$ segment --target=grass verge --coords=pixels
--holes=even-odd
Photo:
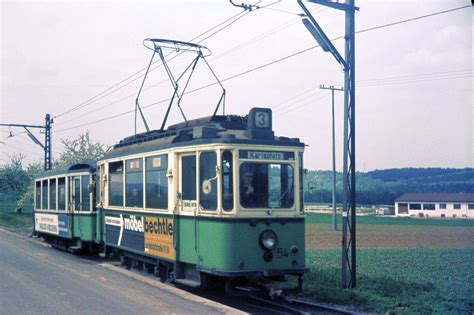
[[[33,209],[32,205],[28,205],[23,208],[21,213],[15,213],[16,204],[1,203],[0,206],[0,224],[13,228],[23,230],[33,230]]]
[[[474,260],[474,251],[470,249],[372,249],[364,248],[357,251],[357,287],[353,289],[341,289],[341,253],[339,249],[331,249],[311,250],[307,251],[307,265],[311,268],[311,272],[305,276],[305,283],[304,294],[320,301],[349,305],[354,305],[366,312],[413,313],[433,313],[472,314],[474,310],[474,294],[471,287],[474,282],[474,270],[471,265]]]

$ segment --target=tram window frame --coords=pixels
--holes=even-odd
[[[180,168],[181,174],[186,174],[187,176],[191,176],[191,180],[185,181],[184,183],[181,179],[181,199],[184,201],[197,201],[197,185],[196,181],[197,175],[197,156],[195,152],[191,155],[185,155],[181,156],[181,164]]]
[[[37,180],[35,183],[35,209],[41,209],[41,199],[42,195],[41,188],[41,180]]]
[[[66,178],[64,177],[59,177],[57,181],[57,189],[58,187],[57,194],[57,198],[58,202],[57,203],[57,207],[58,211],[66,211],[66,195],[67,197],[66,188]],[[61,196],[61,192],[60,187],[62,181],[63,183],[63,193]],[[63,207],[60,206],[64,205],[63,206]],[[63,198],[60,197],[62,196]]]
[[[103,199],[103,188],[102,186],[103,180],[104,165],[98,165],[97,170],[97,174],[98,174],[95,178],[95,189],[96,197],[95,195],[96,201],[93,203],[97,205],[102,205]]]
[[[303,152],[299,152],[298,156],[299,156],[298,166],[299,172],[299,196],[300,210],[299,208],[300,213],[303,213],[304,211],[304,167],[303,160],[304,162]]]
[[[109,162],[108,165],[109,170],[108,173],[108,206],[124,207],[124,165],[123,161],[116,161],[114,162]]]
[[[81,182],[81,211],[88,212],[92,211],[91,210],[91,200],[90,195],[89,188],[91,177],[90,175],[82,175]],[[86,180],[87,178],[87,182],[86,184]]]
[[[200,210],[208,212],[216,212],[218,205],[218,179],[216,167],[217,165],[217,151],[200,151],[199,154],[199,198]]]
[[[295,165],[292,163],[285,163],[273,161],[258,162],[252,161],[245,161],[240,164],[239,169],[239,202],[241,207],[246,210],[259,209],[289,210],[294,209],[295,203]],[[244,181],[244,173],[249,173],[252,172],[252,181],[251,185],[255,195],[260,200],[253,200],[258,205],[260,202],[261,206],[255,206],[243,201]],[[280,180],[280,197],[277,202],[281,202],[283,197],[286,195],[287,197],[292,196],[291,202],[287,205],[273,206],[271,204],[272,200],[271,181],[272,180]],[[279,166],[280,173],[280,177],[273,178],[271,174],[273,166]],[[283,166],[287,168],[286,177],[287,183],[283,182],[284,178]],[[292,176],[288,176],[288,171],[291,167]],[[290,188],[290,180],[291,178],[292,188]],[[285,185],[288,186],[282,193]]]
[[[49,180],[49,210],[57,210],[57,197],[56,199],[57,193],[57,182],[56,178],[52,178],[50,179]],[[53,182],[54,184],[54,189],[53,186]]]
[[[48,199],[49,201],[49,186],[48,179],[44,179],[46,180],[42,180],[42,196],[41,209],[44,210],[48,210],[49,206]]]
[[[145,159],[145,209],[161,210],[168,211],[168,189],[169,189],[167,173],[168,165],[168,154],[162,154],[160,155],[146,156]]]
[[[143,157],[125,160],[125,207],[130,208],[143,208],[143,170]]]
[[[233,211],[234,207],[234,163],[233,150],[224,150],[221,154],[221,175],[222,207],[223,212],[229,212]]]

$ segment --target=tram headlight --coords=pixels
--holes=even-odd
[[[260,236],[260,244],[262,247],[263,248],[267,250],[273,250],[277,245],[278,240],[276,234],[271,230],[265,230]]]

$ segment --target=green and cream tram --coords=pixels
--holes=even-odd
[[[152,131],[123,139],[97,163],[97,210],[100,215],[101,226],[97,230],[104,244],[121,255],[124,263],[139,262],[148,268],[155,266],[163,280],[185,279],[202,283],[214,278],[225,278],[229,284],[235,279],[263,277],[282,280],[287,275],[301,276],[308,270],[305,266],[305,241],[302,185],[304,144],[297,139],[275,136],[272,127],[271,109],[253,108],[247,116],[213,116],[190,121],[172,126],[163,131]]]
[[[95,180],[95,162],[84,162],[60,169],[45,172],[35,179],[34,189],[35,193],[34,203],[35,215],[35,233],[54,245],[73,251],[96,249],[94,245],[100,243],[100,236],[97,232],[97,214],[95,210],[95,194],[92,188]]]

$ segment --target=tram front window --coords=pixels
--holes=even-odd
[[[294,203],[294,170],[293,166],[288,164],[264,163],[243,163],[240,167],[240,203],[245,208],[291,208]]]

